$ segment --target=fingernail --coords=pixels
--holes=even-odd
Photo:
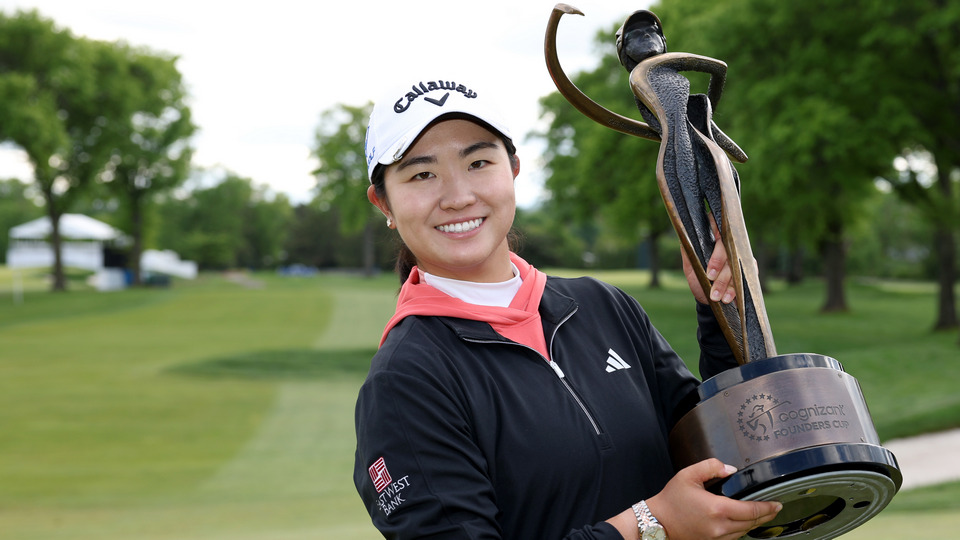
[[[720,300],[721,294],[719,290],[715,289],[711,291],[711,300],[716,301]]]
[[[729,292],[723,297],[723,302],[728,304],[733,300],[734,296],[733,292]]]
[[[718,273],[716,269],[712,268],[708,269],[707,275],[708,279],[712,281],[716,279]]]
[[[737,472],[737,468],[731,465],[727,464],[724,465],[725,471],[728,475]]]
[[[783,504],[779,502],[776,502],[775,508],[777,509],[775,511],[779,513],[782,509],[783,508]]]

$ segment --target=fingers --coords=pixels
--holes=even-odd
[[[740,501],[707,492],[703,487],[704,483],[716,478],[724,478],[735,472],[736,468],[712,458],[691,465],[678,472],[661,493],[647,501],[651,510],[664,525],[670,538],[685,539],[705,539],[734,540],[741,537],[749,531],[775,518],[782,505],[774,501]]]
[[[691,482],[702,485],[710,480],[717,478],[724,478],[737,471],[735,467],[725,464],[717,458],[709,458],[688,466],[677,473],[677,477],[682,477]]]
[[[728,505],[725,515],[731,521],[743,523],[743,526],[751,529],[759,525],[767,522],[773,519],[782,508],[782,503],[775,501],[743,501],[728,499]]]
[[[707,278],[712,282],[710,293],[710,299],[715,302],[731,303],[736,298],[736,291],[733,273],[729,263],[727,254],[715,219],[712,213],[708,215],[713,235],[716,240],[713,251],[706,267]]]
[[[731,303],[736,298],[736,289],[733,280],[733,274],[730,265],[726,263],[726,254],[721,243],[718,242],[707,268],[707,277],[713,282],[710,292],[710,299],[715,302]],[[720,264],[715,264],[718,251],[723,254],[722,261]]]

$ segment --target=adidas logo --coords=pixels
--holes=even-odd
[[[609,349],[608,354],[606,372],[611,373],[618,370],[629,369],[631,366],[624,361],[613,349]]]

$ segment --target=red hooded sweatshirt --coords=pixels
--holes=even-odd
[[[381,346],[391,329],[406,317],[411,315],[446,316],[485,322],[489,323],[496,332],[508,339],[533,348],[549,360],[549,356],[538,309],[546,282],[548,277],[511,251],[511,260],[518,269],[522,284],[509,307],[485,306],[468,303],[440,291],[421,280],[418,268],[414,267],[399,294],[396,312],[387,324],[380,342]]]

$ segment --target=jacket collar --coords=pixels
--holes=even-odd
[[[539,307],[539,311],[544,327],[544,333],[548,340],[553,334],[559,325],[577,310],[578,305],[574,299],[558,291],[551,283],[554,278],[548,276],[543,295]],[[486,322],[450,317],[438,317],[442,322],[457,334],[459,338],[466,341],[483,342],[511,342],[500,335]]]

